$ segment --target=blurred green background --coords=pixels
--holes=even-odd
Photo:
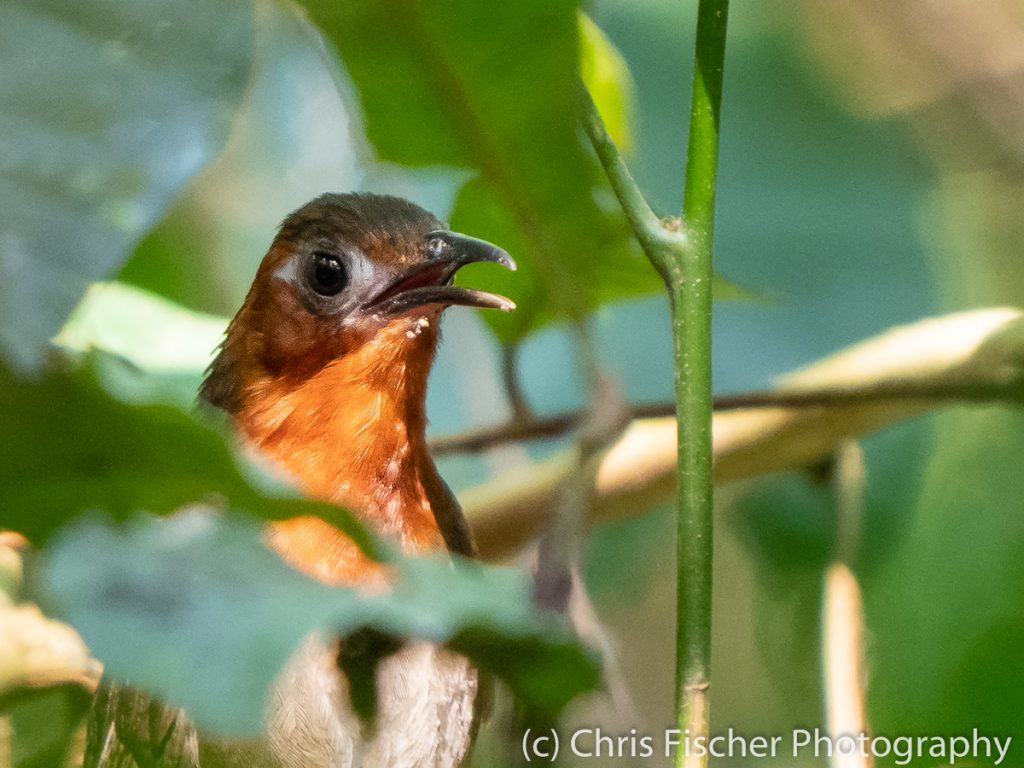
[[[973,69],[1022,49],[1019,3],[993,3],[941,13],[915,2],[888,9],[872,2],[734,5],[726,70],[716,265],[722,272],[775,298],[767,303],[720,303],[715,310],[715,389],[723,391],[762,386],[774,375],[894,324],[942,311],[1021,301],[1020,148],[995,135],[978,103],[1005,95],[1001,78],[1019,77],[1019,68],[1001,61],[1012,74],[979,73],[968,85],[941,83],[959,74],[928,47],[962,37],[991,35],[1000,23],[1012,25],[988,56],[961,54]],[[1010,409],[954,408],[865,439],[868,480],[863,539],[858,560],[867,617],[868,720],[875,734],[968,734],[972,727],[1020,740],[1024,668],[1020,652],[1022,635],[1021,416]],[[719,491],[712,700],[713,727],[772,734],[822,724],[817,648],[822,570],[830,555],[833,530],[829,492],[795,476],[778,476],[728,487]],[[590,544],[588,570],[603,612],[619,631],[624,674],[649,722],[662,723],[672,698],[672,678],[654,660],[671,656],[673,520],[660,512],[595,533]],[[680,200],[682,143],[691,27],[675,3],[605,1],[596,5],[596,17],[629,61],[637,86],[637,147],[631,167],[660,210],[675,210]],[[601,323],[610,354],[636,397],[666,397],[670,391],[669,342],[663,309],[653,303],[603,312]],[[913,66],[930,71],[917,92],[905,82]],[[640,334],[657,342],[654,352],[637,347]],[[1006,762],[1021,764],[1024,755],[1015,744]]]
[[[720,393],[767,386],[776,376],[894,325],[966,307],[1023,303],[1024,160],[1024,20],[1019,5],[1006,0],[938,10],[922,0],[891,7],[868,0],[789,1],[733,5],[726,68],[716,248],[716,270],[764,298],[717,303],[714,327],[715,387]],[[74,252],[76,242],[111,256],[85,278],[115,277],[196,311],[225,317],[237,309],[278,222],[286,213],[322,191],[360,189],[401,194],[464,226],[480,221],[483,235],[519,246],[516,226],[486,215],[490,191],[482,187],[476,202],[456,198],[472,167],[440,139],[426,149],[387,146],[375,133],[387,124],[361,110],[360,86],[378,70],[359,61],[370,41],[339,47],[357,82],[353,84],[309,22],[286,3],[232,1],[207,10],[209,20],[188,24],[197,39],[155,39],[149,74],[106,89],[118,66],[118,40],[106,41],[94,73],[95,93],[67,86],[76,121],[28,149],[13,138],[38,129],[13,108],[0,115],[0,198],[7,210],[0,257],[2,339],[17,366],[33,364],[21,342],[28,326],[48,339],[85,284],[62,287],[67,308],[15,287],[25,265],[11,233],[40,216],[61,239],[55,250]],[[868,634],[868,719],[875,733],[949,735],[974,729],[1016,739],[1006,764],[1024,765],[1024,428],[1024,418],[1011,409],[954,407],[866,438],[867,488],[863,538],[855,564],[864,592]],[[835,531],[828,490],[802,476],[785,475],[734,484],[718,491],[712,705],[713,729],[772,734],[823,723],[818,653],[821,586]],[[672,695],[674,575],[673,519],[665,508],[594,529],[586,542],[584,572],[638,712],[615,712],[597,695],[577,703],[565,722],[654,731],[670,724]],[[671,216],[680,209],[695,5],[664,0],[598,0],[586,9],[622,54],[633,77],[630,166],[657,212]],[[665,401],[673,391],[668,310],[650,270],[629,246],[590,161],[579,160],[571,184],[598,188],[585,211],[552,212],[557,242],[608,246],[585,271],[569,275],[601,301],[615,260],[627,258],[637,280],[593,314],[601,358],[633,402]],[[492,422],[507,411],[501,382],[499,345],[480,317],[450,311],[427,403],[434,434]],[[584,396],[565,323],[541,324],[553,310],[541,299],[532,311],[541,327],[522,339],[519,376],[530,403],[542,414],[582,405]],[[131,114],[105,149],[135,175],[120,187],[136,193],[95,202],[103,185],[84,162],[70,178],[58,159],[89,138],[89,109],[114,111],[133,87],[141,114],[171,91],[179,96],[169,136]],[[0,95],[21,108],[41,98],[23,78],[42,69],[42,39],[16,35],[40,6],[9,2],[0,9],[0,57],[23,66],[0,68]],[[520,36],[525,61],[479,62],[530,79],[534,58],[557,54],[564,28],[527,27],[538,7],[522,11],[523,24],[505,31],[486,9],[449,3],[444,12],[464,11],[481,34]],[[442,472],[457,491],[557,448],[546,444],[442,461]],[[212,325],[162,378],[175,401],[189,401],[217,328]],[[77,17],[85,28],[103,31],[112,9],[97,1]],[[28,150],[54,159],[30,185],[20,175]],[[528,195],[542,208],[566,190],[540,180]],[[307,3],[319,24],[338,24],[330,3]],[[411,104],[401,132],[430,134]],[[551,130],[551,142],[571,140],[571,113]],[[28,110],[48,131],[70,118]],[[125,328],[118,343],[138,354],[127,320],[113,320]],[[53,287],[66,265],[58,264],[38,282]],[[483,106],[503,98],[481,86]],[[68,185],[62,208],[48,193]]]

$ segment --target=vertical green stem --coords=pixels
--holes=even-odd
[[[721,96],[727,20],[728,0],[699,0],[683,215],[690,246],[679,252],[670,287],[673,311],[678,435],[677,559],[678,564],[677,619],[676,717],[679,729],[688,729],[691,737],[709,734],[708,692],[710,676],[713,547],[711,337],[712,257]],[[688,757],[680,751],[675,764],[705,766],[707,758]]]
[[[709,735],[708,698],[710,663],[713,553],[711,335],[712,259],[719,130],[728,0],[699,0],[696,35],[695,62],[689,132],[682,229],[661,222],[650,209],[609,136],[591,99],[585,93],[580,105],[583,125],[642,248],[666,282],[671,302],[675,357],[678,440],[677,549],[677,612],[676,721],[680,730],[687,730],[691,740]],[[675,764],[701,768],[708,759],[678,750]]]

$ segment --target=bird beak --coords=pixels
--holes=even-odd
[[[480,290],[452,285],[456,271],[466,264],[482,262],[494,262],[514,272],[517,265],[507,252],[488,242],[454,232],[438,230],[427,234],[425,246],[426,259],[409,268],[365,306],[376,311],[391,314],[400,314],[412,308],[428,305],[456,305],[498,309],[508,312],[515,308],[514,302],[504,296]]]

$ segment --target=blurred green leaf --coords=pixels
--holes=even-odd
[[[54,340],[55,345],[76,359],[95,352],[105,353],[103,359],[107,364],[100,367],[106,388],[120,399],[136,403],[155,402],[171,404],[189,412],[195,406],[197,393],[205,371],[211,362],[228,322],[227,318],[195,312],[162,297],[123,283],[94,283]],[[124,364],[115,365],[111,357]]]
[[[8,605],[4,596],[0,595],[0,717],[9,718],[10,732],[0,734],[0,755],[8,745],[12,761],[2,765],[20,768],[52,768],[63,765],[74,735],[88,707],[94,682],[98,673],[86,647],[75,631],[63,623],[46,618],[34,604]]]
[[[262,544],[260,527],[196,512],[176,515],[162,523],[149,518],[136,520],[122,530],[103,523],[79,521],[65,531],[51,544],[42,575],[43,590],[52,611],[76,627],[112,678],[126,680],[189,710],[199,723],[221,731],[240,732],[254,729],[260,722],[268,685],[305,633],[328,619],[330,589],[297,573]]]
[[[185,183],[221,149],[251,68],[252,4],[239,0],[211,4],[197,0],[142,0],[130,3],[90,0],[68,3],[57,0],[16,0],[0,5],[0,351],[18,369],[37,368],[48,342],[79,298],[87,283],[117,270],[136,243],[159,218]]]
[[[584,13],[579,12],[580,70],[583,81],[595,104],[609,134],[621,151],[628,152],[632,147],[633,97],[633,81],[626,61],[611,41],[591,18]]]
[[[314,629],[327,627],[344,634],[367,627],[389,634],[446,642],[504,678],[528,704],[557,710],[576,694],[598,684],[595,662],[552,620],[533,611],[525,578],[517,572],[459,560],[454,565],[446,558],[397,561],[398,582],[392,594],[361,595],[352,589],[329,587],[295,572],[264,545],[260,528],[248,521],[195,511],[163,520],[140,518],[122,528],[95,521],[75,523],[52,544],[43,577],[45,588],[57,612],[77,628],[114,678],[126,680],[185,708],[202,725],[227,733],[251,732],[259,727],[268,687],[300,640]]]
[[[512,278],[494,275],[487,279],[517,302],[520,310],[507,316],[489,312],[483,316],[503,340],[515,340],[551,319],[580,318],[606,299],[659,291],[662,283],[632,243],[624,220],[608,189],[594,189],[604,182],[596,163],[581,144],[576,121],[579,75],[577,5],[569,0],[530,0],[526,3],[487,5],[450,0],[426,5],[409,1],[335,3],[328,0],[307,0],[303,4],[341,54],[365,108],[368,137],[384,159],[415,166],[441,164],[477,169],[480,176],[461,191],[451,217],[451,226],[499,242],[515,256],[523,269]]]
[[[336,87],[337,66],[331,57],[325,56],[321,39],[293,4],[274,0],[255,0],[254,67],[244,97],[232,121],[230,139],[216,160],[195,176],[155,228],[139,243],[117,279],[151,290],[189,307],[225,314],[234,313],[244,297],[257,267],[284,216],[322,192],[364,188],[370,151],[350,93],[343,97]]]
[[[925,465],[916,495],[899,505],[890,502],[889,515],[908,515],[910,524],[894,556],[865,578],[865,604],[873,641],[872,722],[892,732],[957,732],[975,727],[1002,736],[1012,734],[1015,744],[1024,734],[1018,713],[1024,698],[1024,665],[1020,653],[1020,640],[1024,633],[1024,617],[1020,609],[1024,595],[1024,519],[1021,515],[1024,475],[1008,468],[1017,466],[1024,451],[1024,417],[1018,409],[992,408],[951,410],[935,417],[935,439],[929,456],[909,456]],[[1007,763],[1021,766],[1024,757],[1018,752]]]
[[[364,530],[350,514],[334,506],[279,495],[267,496],[253,483],[261,477],[253,467],[244,477],[239,463],[217,431],[176,407],[159,404],[131,405],[111,397],[88,370],[49,374],[35,382],[22,381],[0,366],[0,422],[5,426],[0,432],[0,527],[16,530],[38,544],[84,510],[101,510],[121,518],[139,509],[160,513],[205,500],[218,499],[268,519],[316,513],[349,533],[361,546],[373,548]],[[98,357],[94,367],[100,377],[129,380],[133,372],[114,358]],[[263,482],[260,487],[270,491],[269,483]]]
[[[792,574],[810,574],[817,587],[817,577],[828,564],[833,554],[834,528],[835,522],[831,513],[831,490],[826,482],[815,482],[810,474],[786,473],[760,477],[732,489],[736,496],[730,522],[737,526],[738,533],[762,569],[776,571],[772,578]],[[761,576],[766,583],[771,579],[766,575]]]
[[[24,569],[22,554],[19,548],[3,540],[4,536],[0,533],[0,606],[18,599],[23,585]]]
[[[5,696],[0,702],[0,717],[10,717],[10,768],[59,768],[67,764],[71,754],[76,731],[82,724],[91,696],[84,688],[74,685],[57,685],[37,689],[25,690],[16,696]]]
[[[222,338],[228,322],[227,318],[192,311],[162,297],[122,283],[93,283],[53,342],[65,350],[81,354],[96,350],[119,356],[147,372],[202,372],[208,367]]]

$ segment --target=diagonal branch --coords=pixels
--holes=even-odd
[[[812,405],[743,408],[716,413],[713,424],[715,483],[719,484],[763,474],[801,469],[832,454],[839,444],[950,403],[985,402],[1024,405],[1024,311],[1012,308],[991,308],[932,318],[890,331],[849,348],[782,379],[777,394],[811,401],[822,391],[835,394]],[[483,556],[494,561],[517,551],[544,526],[572,464],[562,454],[459,494]],[[636,420],[602,459],[596,476],[591,522],[637,515],[670,498],[675,488],[676,430],[672,417]],[[961,393],[953,398],[925,396],[929,393]]]
[[[602,165],[621,207],[646,255],[668,285],[675,260],[675,252],[684,249],[687,244],[686,234],[677,227],[667,227],[655,214],[638,188],[617,147],[610,137],[591,97],[585,86],[581,85],[581,117],[583,126]]]
[[[982,383],[891,381],[861,389],[841,387],[803,391],[788,391],[784,389],[757,390],[722,395],[712,398],[715,415],[742,409],[814,409],[861,406],[884,401],[933,401],[938,405],[945,403],[982,403],[1019,402],[1019,395],[998,384],[986,385]],[[558,438],[580,427],[587,413],[586,409],[577,409],[549,416],[519,418],[500,424],[480,427],[432,438],[430,444],[432,453],[438,457],[460,453],[482,452],[506,443]],[[632,419],[648,419],[672,416],[676,410],[673,402],[638,403],[627,408]]]

